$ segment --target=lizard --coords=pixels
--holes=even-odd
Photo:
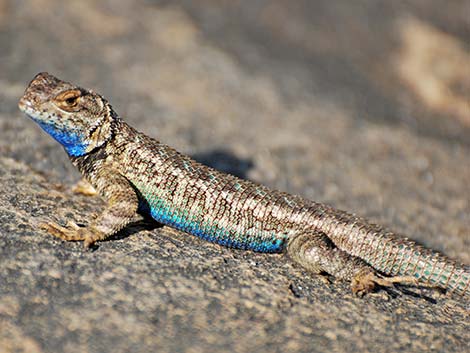
[[[138,131],[126,123],[115,111],[107,100],[98,93],[61,80],[44,71],[36,75],[26,89],[18,104],[20,109],[52,137],[63,146],[72,163],[107,202],[101,214],[84,227],[70,221],[64,226],[50,221],[40,224],[42,228],[52,235],[67,241],[83,241],[85,248],[89,248],[96,242],[105,240],[129,225],[137,214],[147,215],[160,223],[224,246],[266,253],[285,253],[295,263],[313,274],[325,274],[350,282],[353,293],[363,295],[382,287],[394,286],[396,283],[436,287],[465,296],[470,296],[470,266],[459,263],[447,257],[353,214],[285,192],[272,190],[262,185],[215,170]]]

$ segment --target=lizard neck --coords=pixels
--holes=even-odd
[[[97,148],[91,152],[80,156],[74,156],[68,155],[73,165],[77,167],[83,176],[96,188],[94,181],[98,180],[97,175],[99,172],[99,165],[107,158],[108,154],[106,150],[105,145],[104,145]]]

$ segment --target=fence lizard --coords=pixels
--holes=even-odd
[[[111,236],[129,224],[136,213],[146,214],[161,223],[225,246],[268,253],[285,252],[294,261],[313,273],[325,272],[341,279],[350,281],[353,292],[363,294],[371,291],[377,286],[390,286],[397,282],[436,286],[464,295],[470,295],[470,268],[449,259],[443,255],[425,248],[354,215],[329,206],[265,187],[207,167],[178,152],[174,149],[137,131],[122,120],[107,101],[97,93],[60,80],[47,73],[40,73],[31,81],[19,103],[19,108],[63,146],[71,161],[89,182],[109,202],[103,212],[85,228],[69,222],[66,228],[50,221],[42,226],[51,234],[67,241],[84,241],[85,248]]]

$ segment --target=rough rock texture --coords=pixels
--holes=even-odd
[[[80,244],[64,243],[38,231],[36,221],[47,218],[85,223],[104,205],[100,199],[74,195],[69,188],[79,178],[60,147],[16,109],[16,103],[27,83],[38,71],[46,71],[104,94],[131,125],[213,166],[279,188],[364,215],[470,265],[470,111],[468,99],[470,92],[469,1],[440,2],[436,0],[390,1],[132,1],[106,1],[0,0],[0,211],[0,352],[224,352],[298,352],[347,351],[380,352],[465,351],[470,341],[469,303],[431,290],[399,289],[355,299],[345,282],[326,285],[322,279],[296,268],[280,255],[265,255],[226,249],[164,227],[137,223],[93,252],[84,252]]]

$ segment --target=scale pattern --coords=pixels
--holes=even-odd
[[[307,217],[309,201],[282,192],[272,191],[263,186],[222,173],[201,164],[178,152],[172,148],[146,136],[141,134],[120,120],[118,124],[118,134],[110,152],[122,162],[122,174],[133,184],[140,194],[140,210],[149,214],[159,222],[226,246],[263,252],[279,252],[283,251],[288,234],[302,229],[301,217]]]

